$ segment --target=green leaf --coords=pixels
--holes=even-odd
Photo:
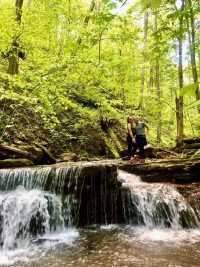
[[[162,1],[163,0],[143,0],[142,2],[141,0],[141,4],[144,6],[148,6],[147,5],[151,4],[152,8],[155,9],[159,7],[161,5]]]
[[[151,4],[154,9],[158,8],[161,4],[162,2],[162,0],[151,0]]]
[[[191,103],[191,104],[186,107],[186,110],[199,106],[200,106],[200,100],[198,100]]]
[[[195,93],[198,85],[199,84],[195,83],[193,84],[192,84],[185,86],[184,87],[180,89],[180,95],[185,95],[185,94],[187,95],[194,96],[197,94]]]

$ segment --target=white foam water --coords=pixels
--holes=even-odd
[[[200,224],[193,208],[189,205],[185,199],[174,187],[169,184],[155,183],[150,183],[142,182],[139,176],[122,171],[119,171],[118,178],[122,183],[122,186],[130,190],[131,203],[136,209],[138,213],[142,218],[142,225],[132,226],[133,227],[128,226],[129,232],[128,236],[123,236],[127,240],[135,242],[136,240],[140,242],[161,242],[178,243],[185,242],[193,243],[200,241]]]
[[[25,246],[32,236],[36,236],[40,234],[50,233],[51,231],[60,230],[64,230],[64,221],[62,216],[61,207],[62,206],[60,201],[55,195],[48,193],[43,192],[39,190],[25,190],[22,186],[13,191],[5,193],[1,192],[0,197],[0,220],[1,224],[0,233],[0,240],[2,249],[10,249],[17,248]]]
[[[62,205],[60,200],[56,195],[38,190],[27,190],[21,186],[10,192],[1,192],[0,197],[0,240],[1,244],[0,255],[0,266],[14,265],[16,266],[17,262],[25,262],[32,258],[43,256],[49,249],[58,244],[64,244],[71,245],[78,236],[79,235],[76,229],[71,229],[65,228],[64,221],[62,214]]]
[[[23,264],[30,262],[37,259],[37,261],[45,257],[50,249],[52,253],[54,248],[61,244],[69,246],[72,246],[74,242],[79,236],[79,232],[74,228],[70,228],[68,229],[67,229],[63,232],[55,232],[51,234],[47,234],[36,239],[29,243],[29,245],[25,247],[20,249],[8,250],[0,250],[0,266],[23,266],[20,264],[24,263]]]

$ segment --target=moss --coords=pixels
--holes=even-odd
[[[34,165],[32,161],[27,159],[8,159],[4,160],[0,160],[0,168],[5,168],[20,167],[25,167],[32,166]]]
[[[112,141],[117,149],[118,153],[119,152],[123,150],[122,146],[119,141],[116,135],[112,129],[110,129],[109,128],[108,133]]]
[[[107,136],[104,136],[104,141],[106,148],[107,155],[112,158],[120,158],[120,157],[115,147],[112,143]]]
[[[30,153],[29,159],[32,160],[34,160],[32,161],[36,164],[42,164],[43,160],[43,153],[42,149],[38,148],[34,146],[27,145],[25,146],[18,146],[18,148],[24,151],[26,151]]]

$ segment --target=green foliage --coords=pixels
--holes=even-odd
[[[123,126],[126,122],[126,116],[130,114],[138,115],[148,122],[151,130],[149,138],[150,142],[156,142],[156,130],[158,119],[158,112],[161,111],[162,119],[162,139],[164,145],[175,140],[176,127],[175,118],[176,112],[175,99],[177,94],[184,95],[185,107],[185,131],[188,136],[199,133],[197,111],[192,107],[199,107],[199,102],[194,95],[198,84],[192,84],[185,86],[179,91],[177,60],[177,38],[182,38],[187,55],[191,52],[186,46],[187,36],[187,19],[190,15],[188,7],[183,11],[174,7],[175,1],[148,0],[139,1],[126,12],[122,14],[115,12],[115,8],[121,6],[125,1],[112,1],[108,0],[97,1],[95,10],[89,11],[90,2],[83,0],[72,1],[44,0],[35,0],[24,3],[22,13],[22,24],[17,23],[15,19],[15,9],[13,1],[5,0],[0,4],[0,20],[4,22],[0,26],[0,50],[1,54],[0,63],[0,86],[1,120],[0,129],[2,134],[6,128],[10,126],[10,136],[25,120],[21,113],[21,122],[18,115],[12,120],[13,114],[17,110],[17,114],[24,111],[31,111],[27,118],[29,122],[35,115],[35,133],[39,128],[51,135],[53,144],[58,145],[61,139],[69,148],[72,142],[77,142],[81,147],[87,147],[88,137],[84,136],[84,129],[91,126],[99,131],[99,118],[105,118],[120,121]],[[19,50],[25,52],[26,56],[25,60],[19,59],[19,73],[15,75],[8,75],[8,59],[15,37],[19,45]],[[111,132],[109,137],[116,142],[115,146],[110,140],[104,140],[108,147],[114,147],[112,154],[116,157],[121,146],[116,136]],[[184,58],[184,78],[189,84],[192,79],[191,66],[189,61]],[[144,44],[144,33],[143,20],[144,12],[148,14],[147,44]],[[159,60],[159,78],[161,93],[159,100],[156,84],[156,60]],[[179,17],[184,14],[183,27],[180,31]],[[198,7],[194,4],[194,11],[199,24]],[[144,104],[143,109],[139,109],[139,102],[142,97]],[[157,27],[155,31],[155,15],[158,11]],[[197,40],[200,36],[199,29],[196,29]],[[142,91],[141,82],[144,77],[144,87]],[[190,121],[187,113],[190,108]],[[81,39],[81,44],[76,40]],[[193,124],[193,133],[191,129]]]
[[[196,100],[198,101],[195,101],[190,104],[186,107],[186,110],[189,109],[196,107],[199,107],[200,105],[200,100]]]
[[[146,6],[151,5],[153,9],[155,9],[159,8],[162,3],[162,0],[144,0],[140,2],[142,3],[141,4],[144,6]]]
[[[187,95],[194,96],[196,95],[196,91],[198,87],[198,85],[199,84],[195,83],[193,84],[192,84],[185,86],[184,87],[180,89],[180,95]]]

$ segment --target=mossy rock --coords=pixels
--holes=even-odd
[[[27,159],[7,159],[3,160],[0,160],[0,168],[6,168],[21,167],[27,167],[32,166],[34,165],[32,161]]]
[[[105,136],[104,139],[105,146],[107,155],[108,155],[108,157],[117,159],[120,158],[119,154],[115,147],[109,139]]]
[[[43,162],[43,153],[42,149],[35,146],[30,146],[26,145],[28,146],[19,146],[17,147],[24,151],[26,151],[30,153],[29,155],[29,159],[33,161],[35,165],[36,164],[42,164]]]

